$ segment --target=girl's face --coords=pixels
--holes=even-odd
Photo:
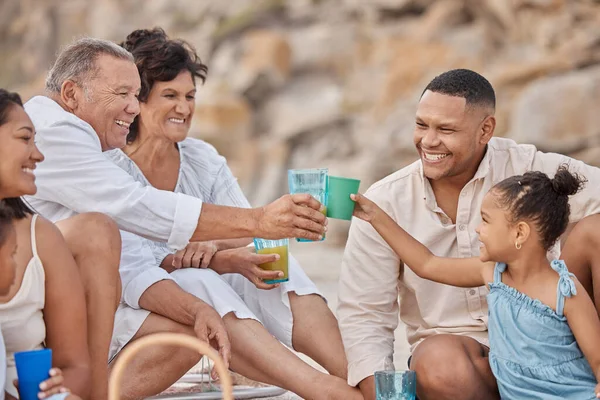
[[[195,99],[196,89],[194,80],[190,72],[186,70],[181,72],[175,79],[166,82],[156,81],[153,86],[146,101],[140,104],[139,127],[144,130],[146,134],[157,135],[172,142],[179,142],[184,140],[187,136],[191,123],[195,107]]]
[[[15,227],[10,227],[6,235],[4,243],[0,248],[0,296],[6,295],[14,282],[16,271],[16,264],[15,257],[17,249],[17,241]]]
[[[35,177],[33,172],[37,163],[43,161],[44,157],[35,145],[34,138],[35,133],[33,124],[22,107],[15,105],[8,111],[7,120],[0,128],[0,199],[35,194],[37,190],[35,183]]]
[[[476,230],[478,234],[481,243],[480,248],[480,260],[484,262],[492,261],[495,262],[507,262],[512,260],[517,250],[515,246],[517,238],[517,233],[514,225],[510,223],[507,213],[508,212],[497,205],[495,197],[499,195],[491,191],[486,194],[482,203],[481,212],[482,222]]]

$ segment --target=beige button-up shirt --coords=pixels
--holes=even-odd
[[[338,317],[349,365],[348,383],[353,386],[378,370],[393,368],[393,350],[394,332],[401,317],[407,328],[407,337],[412,349],[425,338],[437,334],[451,334],[466,335],[488,345],[487,330],[488,311],[486,297],[488,290],[485,286],[473,288],[459,288],[422,279],[412,272],[368,223],[354,218],[351,228],[343,260],[339,289]],[[568,163],[570,170],[584,175],[589,181],[581,192],[571,198],[571,222],[575,222],[588,215],[600,213],[600,169],[559,154],[538,152],[533,145],[519,145],[510,139],[494,138],[489,142],[487,151],[474,177],[461,191],[455,225],[438,206],[429,181],[424,177],[420,160],[392,174],[371,186],[365,195],[380,206],[401,226],[438,256],[465,258],[479,255],[479,242],[475,230],[480,222],[480,206],[484,196],[491,187],[509,176],[522,174],[530,170],[540,170],[552,177],[560,164]]]

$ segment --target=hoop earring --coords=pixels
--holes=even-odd
[[[517,250],[520,250],[522,248],[522,244],[517,241],[516,243],[515,241],[515,246]]]

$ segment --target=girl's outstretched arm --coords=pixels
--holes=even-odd
[[[564,314],[579,346],[586,358],[596,376],[597,382],[600,382],[600,320],[593,302],[583,286],[575,277],[574,279],[577,294],[565,300]],[[595,390],[596,397],[600,398],[600,383],[598,383]]]
[[[389,215],[373,202],[362,195],[357,194],[350,197],[356,202],[354,216],[372,224],[375,229],[410,269],[422,278],[450,285],[462,287],[473,287],[480,286],[492,280],[494,263],[483,263],[479,258],[446,258],[433,255],[428,248],[415,239],[397,224]]]

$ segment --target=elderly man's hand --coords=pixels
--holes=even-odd
[[[260,214],[258,218],[258,230],[262,238],[269,239],[294,238],[301,238],[313,240],[321,240],[323,235],[326,230],[327,220],[325,216],[321,211],[324,206],[309,194],[299,194],[289,195],[283,196],[277,200],[261,208]]]
[[[210,268],[220,274],[233,273],[241,274],[259,289],[268,290],[276,288],[280,284],[267,284],[263,280],[273,280],[283,277],[283,272],[277,271],[264,270],[259,267],[260,264],[277,261],[280,256],[276,254],[256,254],[251,247],[241,247],[233,249],[219,251],[213,259]]]

